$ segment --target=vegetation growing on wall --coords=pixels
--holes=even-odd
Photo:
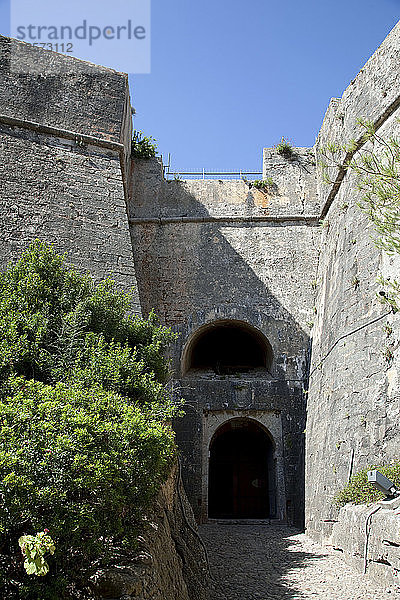
[[[145,136],[142,131],[135,130],[133,134],[132,145],[131,152],[133,157],[141,159],[147,159],[152,158],[156,156],[157,146],[156,141],[153,137],[149,136]]]
[[[400,488],[400,461],[391,465],[381,466],[371,466],[364,469],[352,476],[348,485],[335,496],[335,504],[340,507],[350,502],[355,504],[370,503],[376,502],[384,498],[384,494],[375,489],[368,481],[367,472],[374,469],[377,469],[397,486]]]
[[[289,158],[293,157],[294,153],[294,150],[292,145],[289,140],[283,137],[282,137],[280,142],[276,145],[276,149],[278,153],[279,154],[285,158]]]
[[[161,353],[172,338],[171,330],[161,327],[152,313],[147,320],[127,315],[131,297],[116,290],[111,279],[95,285],[92,280],[67,267],[63,259],[43,243],[35,242],[16,264],[0,276],[0,597],[11,599],[50,600],[91,597],[87,585],[90,573],[114,559],[120,561],[132,551],[141,517],[167,474],[175,453],[174,438],[169,422],[177,410],[163,384],[168,374],[168,366]],[[55,553],[46,555],[49,571],[28,575],[23,568],[24,558],[17,541],[23,536],[37,536],[47,532],[55,546]]]
[[[261,191],[268,193],[273,193],[277,191],[277,185],[271,177],[262,180],[246,181],[251,189],[251,187],[253,187]]]
[[[364,131],[361,142],[352,141],[342,146],[329,144],[320,151],[324,159],[319,163],[323,169],[323,175],[326,183],[334,183],[329,176],[329,167],[340,167],[357,175],[357,187],[361,193],[361,200],[358,205],[367,215],[374,227],[377,236],[375,240],[376,245],[387,253],[392,255],[400,253],[400,140],[393,138],[386,140],[377,133],[372,123],[364,120],[358,120]],[[388,294],[381,294],[381,299],[397,310],[399,309],[400,287],[400,281],[380,278],[379,282],[387,288]],[[344,153],[346,157],[342,165],[340,158]]]

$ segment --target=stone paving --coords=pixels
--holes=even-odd
[[[265,524],[211,523],[200,527],[200,533],[207,547],[212,574],[215,581],[213,590],[210,600],[380,600],[400,600],[400,591],[393,588],[379,588],[345,564],[340,554],[329,547],[319,545],[294,529],[281,526]]]

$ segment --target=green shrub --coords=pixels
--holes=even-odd
[[[251,186],[262,191],[269,192],[271,192],[277,189],[277,186],[273,179],[269,177],[263,180],[255,180],[251,182]]]
[[[50,568],[47,584],[50,598],[54,598],[52,582],[61,572],[66,579],[82,584],[92,561],[108,561],[113,544],[131,544],[140,515],[156,492],[170,465],[174,452],[173,435],[170,427],[142,412],[119,395],[97,389],[84,390],[78,386],[66,386],[63,382],[52,386],[22,378],[10,379],[7,384],[8,391],[0,405],[2,424],[0,435],[0,490],[5,508],[0,511],[0,532],[15,550],[18,538],[7,540],[7,533],[15,531],[24,524],[24,534],[47,528],[56,543],[57,553],[49,560]],[[27,577],[20,577],[21,587],[27,589],[41,585],[34,582],[26,584]]]
[[[154,373],[159,381],[165,381],[168,375],[168,365],[161,354],[173,337],[170,330],[160,326],[156,317],[151,313],[147,320],[126,316],[131,304],[130,294],[118,292],[112,280],[107,279],[96,286],[90,278],[66,267],[63,257],[57,255],[51,248],[40,242],[34,242],[12,269],[0,274],[0,380],[12,372],[37,379],[47,383],[74,378],[75,360],[79,360],[88,345],[93,345],[94,339],[126,345],[134,352],[136,360],[141,361],[144,373]]]
[[[29,535],[21,536],[18,541],[22,553],[24,557],[24,568],[27,574],[34,574],[38,576],[43,576],[47,574],[49,570],[49,566],[45,558],[46,554],[50,553],[52,555],[54,554],[55,550],[54,542],[45,529],[43,532],[38,532],[35,536]]]
[[[128,554],[134,544],[141,517],[167,474],[175,455],[174,437],[169,421],[178,411],[163,384],[169,368],[161,353],[173,337],[169,329],[160,327],[154,314],[146,320],[126,315],[130,305],[130,296],[117,291],[110,279],[98,285],[65,265],[64,259],[43,243],[35,242],[23,255],[18,263],[0,276],[0,597],[13,599],[46,600],[91,597],[85,593],[85,582],[93,569],[108,563],[114,554]],[[25,573],[18,541],[21,535],[33,535],[47,528],[57,550],[48,560],[50,572],[39,579]]]
[[[364,469],[352,476],[348,485],[335,496],[334,500],[335,504],[339,507],[351,502],[355,504],[372,503],[382,499],[384,495],[373,487],[368,481],[367,472],[376,469],[392,481],[400,488],[400,461],[391,465],[381,466],[371,466]]]
[[[282,137],[280,142],[277,144],[276,148],[278,153],[282,156],[286,158],[291,158],[294,154],[294,150],[290,142],[286,138]]]
[[[149,136],[144,136],[143,132],[135,130],[133,134],[132,145],[132,156],[141,159],[148,159],[156,156],[157,146],[156,141],[153,137]]]

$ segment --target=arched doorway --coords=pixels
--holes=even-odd
[[[276,513],[276,497],[274,463],[274,445],[269,435],[255,420],[238,418],[230,420],[219,428],[213,438],[210,445],[208,505],[208,517],[213,518],[249,518],[260,519],[274,517]]]

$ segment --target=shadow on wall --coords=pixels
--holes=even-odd
[[[290,359],[303,354],[309,343],[308,333],[315,293],[311,288],[317,261],[314,227],[301,221],[261,222],[242,220],[253,214],[254,204],[250,190],[245,186],[241,197],[233,202],[225,200],[224,183],[244,185],[240,182],[200,181],[194,195],[183,181],[167,181],[163,179],[161,165],[155,161],[140,161],[134,167],[133,182],[134,186],[128,212],[140,301],[145,315],[154,309],[162,322],[177,329],[181,335],[173,352],[173,368],[178,377],[181,371],[179,363],[183,348],[191,335],[201,327],[216,320],[242,320],[262,332],[271,344],[274,355],[274,374],[281,379],[299,379],[297,367],[291,370]],[[211,220],[216,213],[227,216],[227,221]],[[236,192],[229,187],[226,191],[228,197]],[[234,212],[237,222],[228,220]]]
[[[310,255],[310,239],[314,228],[303,221],[265,222],[248,221],[249,217],[268,217],[269,209],[261,209],[256,206],[253,192],[242,182],[204,181],[192,182],[163,180],[160,164],[152,161],[140,161],[135,163],[133,175],[133,192],[128,211],[140,294],[143,309],[146,313],[155,308],[163,322],[174,325],[185,322],[197,311],[220,306],[242,306],[261,311],[276,319],[290,323],[294,339],[298,333],[303,339],[307,337],[305,301],[300,295],[308,288],[311,312],[312,302],[310,290]]]
[[[304,321],[311,312],[313,301],[310,277],[314,264],[312,251],[313,227],[303,221],[280,221],[255,222],[248,219],[256,208],[249,189],[240,203],[224,201],[224,182],[199,182],[194,194],[185,182],[163,180],[159,164],[142,162],[134,166],[134,198],[129,207],[130,226],[141,305],[145,314],[154,308],[163,323],[172,327],[181,335],[172,350],[171,358],[180,393],[187,401],[186,417],[176,426],[178,442],[183,454],[184,479],[195,513],[199,514],[201,499],[201,467],[196,466],[202,453],[202,422],[204,410],[236,409],[240,408],[280,412],[282,416],[285,451],[287,502],[298,512],[302,512],[304,477],[304,450],[305,404],[301,393],[303,380],[307,372],[306,358],[309,340]],[[271,348],[268,372],[257,376],[257,385],[243,383],[237,393],[237,371],[245,371],[246,364],[235,364],[234,372],[220,373],[225,380],[215,387],[215,380],[194,381],[196,369],[191,369],[181,380],[181,360],[183,349],[192,335],[209,323],[236,322],[248,323],[258,335],[267,338]],[[196,359],[199,367],[205,367],[207,348],[201,353],[201,347]],[[253,356],[258,368],[267,367],[264,357]],[[242,182],[227,182],[227,199],[235,183],[246,190]],[[236,220],[229,219],[233,212]]]

